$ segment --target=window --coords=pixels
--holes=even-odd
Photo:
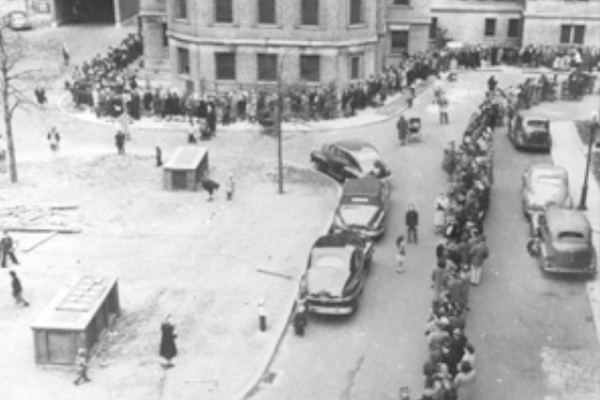
[[[362,56],[360,55],[352,55],[350,58],[350,79],[353,80],[357,80],[362,79],[363,76],[362,71]]]
[[[567,44],[571,43],[576,44],[584,44],[585,40],[585,25],[562,25],[560,35],[560,43]]]
[[[394,5],[403,5],[407,6],[410,5],[410,0],[394,0]]]
[[[302,55],[300,58],[300,75],[301,79],[306,81],[313,82],[320,82],[320,56],[316,55]]]
[[[216,80],[236,80],[236,58],[234,53],[216,53],[215,56]]]
[[[429,28],[429,38],[432,39],[436,39],[437,37],[438,21],[436,17],[432,17],[431,20]]]
[[[177,52],[178,74],[189,74],[190,72],[190,60],[189,53],[188,49],[183,48],[179,48],[178,47]]]
[[[350,2],[350,25],[359,24],[363,22],[363,7],[362,0],[349,0]]]
[[[258,24],[276,24],[276,9],[275,0],[258,0]]]
[[[215,22],[220,23],[233,23],[233,7],[232,0],[215,0]]]
[[[186,19],[188,18],[187,7],[187,0],[176,0],[175,5],[175,18],[178,19]]]
[[[301,25],[319,25],[319,0],[302,0],[301,7]]]
[[[486,18],[485,21],[485,36],[495,36],[496,26],[496,19],[492,18]]]
[[[408,51],[409,35],[409,30],[404,30],[402,31],[391,31],[391,54],[399,54]]]
[[[520,34],[520,20],[518,19],[509,19],[508,24],[508,32],[507,36],[510,38],[518,38]]]
[[[275,54],[257,54],[258,76],[258,81],[277,81],[278,77],[278,56]]]

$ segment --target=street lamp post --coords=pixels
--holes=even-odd
[[[596,135],[600,127],[600,123],[598,120],[598,114],[594,113],[592,115],[592,121],[590,129],[590,136],[588,142],[588,148],[585,171],[584,180],[581,193],[580,202],[578,208],[580,210],[586,210],[587,208],[586,204],[587,198],[588,186],[589,172],[594,144]]]
[[[283,99],[282,92],[283,68],[286,56],[287,56],[290,50],[285,51],[279,61],[277,73],[277,117],[276,115],[278,150],[278,194],[284,194],[283,173],[284,175],[283,168],[282,129]]]

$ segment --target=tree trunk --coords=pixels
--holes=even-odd
[[[3,68],[2,71],[2,97],[4,116],[4,122],[5,126],[7,147],[9,167],[11,182],[16,183],[18,179],[16,163],[16,159],[14,143],[12,131],[12,115],[9,102],[10,98],[8,89],[7,78],[8,71]]]

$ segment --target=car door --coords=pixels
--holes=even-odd
[[[341,150],[338,146],[332,145],[330,150],[331,158],[331,163],[329,164],[330,170],[330,174],[343,181],[345,177],[344,172],[346,164],[345,155],[342,149]]]

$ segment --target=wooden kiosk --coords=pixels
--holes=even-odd
[[[120,313],[120,309],[117,278],[111,277],[96,277],[84,276],[76,279],[73,284],[66,287],[60,291],[32,326],[34,338],[35,360],[37,364],[73,364],[78,348],[86,349],[90,355]]]
[[[165,164],[163,168],[164,174],[163,181],[165,190],[181,190],[194,191],[198,189],[200,183],[208,173],[209,168],[208,155],[208,149],[203,147],[195,146],[184,146],[177,149]]]

